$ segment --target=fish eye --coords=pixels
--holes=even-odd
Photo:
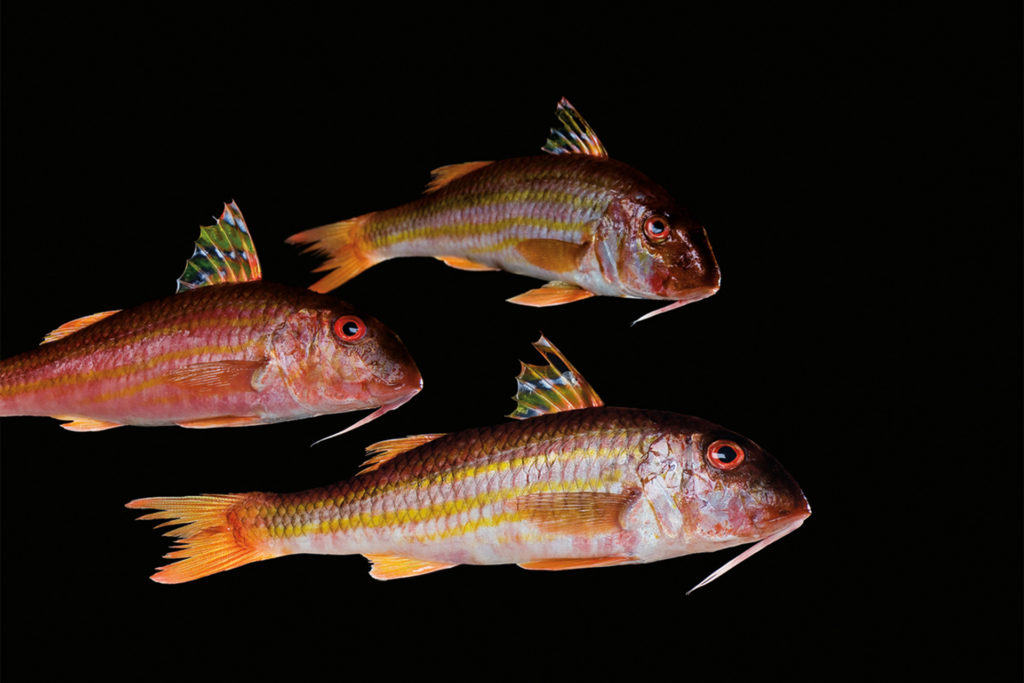
[[[333,328],[334,332],[342,341],[349,342],[357,341],[365,336],[367,329],[365,324],[359,317],[351,315],[340,316],[334,323]]]
[[[706,453],[706,460],[715,468],[726,471],[732,470],[738,467],[743,462],[745,457],[744,450],[739,445],[732,441],[728,440],[717,440],[708,447]]]
[[[651,241],[655,243],[659,243],[665,241],[668,237],[670,233],[670,229],[668,221],[664,217],[657,215],[652,215],[645,220],[643,228],[645,236]]]

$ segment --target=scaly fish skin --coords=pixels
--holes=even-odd
[[[125,425],[155,426],[176,424],[187,427],[246,426],[370,408],[380,409],[356,424],[362,424],[410,399],[422,387],[418,369],[399,338],[382,324],[334,298],[292,287],[265,282],[243,216],[232,202],[215,225],[202,228],[196,250],[178,284],[178,294],[122,311],[109,311],[72,321],[51,332],[37,349],[0,361],[0,416],[39,415],[72,421],[61,426],[73,431],[95,431]]]
[[[499,269],[548,281],[546,286],[509,299],[516,303],[539,306],[567,303],[594,295],[671,300],[677,303],[658,312],[713,295],[720,285],[720,272],[703,226],[693,220],[665,189],[632,167],[609,158],[601,143],[565,99],[557,111],[564,127],[554,130],[546,148],[550,155],[454,165],[437,169],[426,194],[411,203],[295,234],[288,241],[309,246],[329,257],[318,270],[330,272],[311,287],[316,291],[327,292],[378,262],[396,257],[432,256],[458,268],[482,270]]]

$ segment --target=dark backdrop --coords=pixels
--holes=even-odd
[[[2,20],[2,350],[5,357],[33,347],[45,332],[72,318],[170,294],[201,225],[233,198],[249,220],[267,279],[305,286],[316,261],[282,242],[292,232],[411,200],[440,164],[539,153],[560,96],[571,98],[615,157],[646,172],[678,196],[706,226],[723,272],[723,290],[711,299],[630,327],[652,302],[598,299],[538,311],[503,301],[540,283],[507,273],[462,273],[425,258],[379,264],[335,292],[393,326],[415,355],[426,382],[421,396],[359,431],[311,449],[309,443],[352,422],[351,414],[245,430],[124,429],[73,435],[46,418],[7,418],[2,423],[2,660],[9,680],[101,675],[107,680],[308,676],[355,677],[367,661],[376,675],[488,679],[668,675],[679,678],[906,676],[952,673],[1019,678],[1021,606],[1020,250],[1020,16],[875,10],[750,12],[738,9],[619,16],[511,7],[483,14],[370,11],[224,13],[63,11],[5,3]],[[384,438],[497,423],[512,409],[513,378],[541,330],[559,345],[610,404],[663,408],[701,416],[746,434],[774,453],[801,483],[815,511],[801,530],[689,598],[682,593],[737,551],[620,568],[546,574],[509,567],[464,567],[395,583],[374,582],[362,557],[297,556],[254,565],[182,586],[161,586],[147,580],[168,543],[122,505],[136,496],[311,488],[354,474],[365,445]]]

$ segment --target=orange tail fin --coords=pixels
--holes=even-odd
[[[371,213],[354,218],[297,233],[286,239],[287,244],[310,244],[305,251],[317,251],[329,257],[323,264],[316,268],[314,272],[331,271],[309,288],[314,291],[324,293],[334,289],[379,261],[372,256],[364,236],[364,228],[370,217],[375,214]]]
[[[238,514],[241,505],[255,494],[232,494],[177,497],[158,497],[133,500],[125,506],[132,509],[154,509],[158,511],[140,516],[139,520],[167,520],[157,527],[183,524],[164,534],[180,540],[164,558],[180,560],[159,569],[151,578],[158,583],[181,583],[238,567],[251,562],[277,556],[263,547],[258,538],[252,538]]]

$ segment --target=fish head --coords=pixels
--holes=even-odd
[[[692,417],[696,426],[687,434],[685,451],[682,457],[682,475],[677,500],[683,519],[683,534],[694,547],[711,550],[768,538],[792,530],[811,514],[810,506],[799,485],[777,460],[751,440],[716,425]]]
[[[598,231],[598,257],[604,277],[619,287],[624,296],[675,301],[674,307],[709,297],[719,290],[721,274],[704,227],[675,202],[666,190],[635,172],[636,176],[628,187],[629,191],[621,193],[611,202]]]
[[[271,352],[287,391],[295,401],[312,414],[336,413],[378,407],[397,407],[411,398],[422,389],[422,378],[414,361],[403,343],[393,331],[379,321],[358,311],[344,302],[323,295],[329,301],[315,307],[303,307],[291,313],[272,335]]]

